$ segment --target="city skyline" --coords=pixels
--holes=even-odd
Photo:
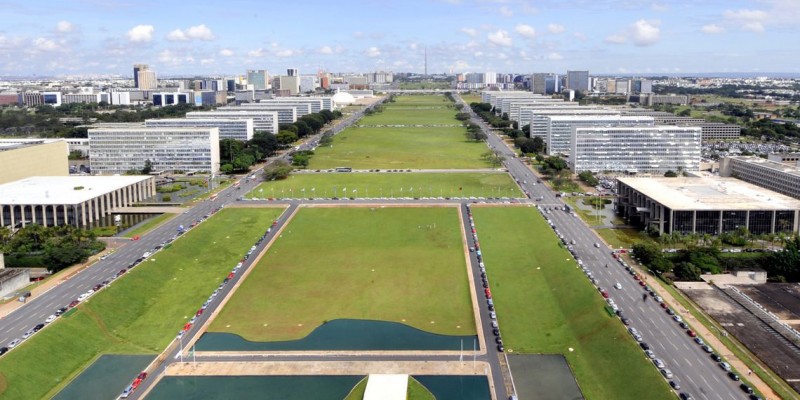
[[[283,74],[287,68],[298,68],[302,73],[387,70],[422,73],[427,65],[428,73],[485,71],[518,72],[584,70],[599,74],[650,74],[760,72],[800,73],[787,43],[795,42],[797,34],[791,24],[793,16],[800,14],[800,2],[790,0],[688,1],[576,0],[567,5],[554,0],[461,0],[417,1],[400,3],[355,1],[284,3],[272,8],[251,0],[228,2],[198,1],[191,6],[204,12],[191,12],[182,4],[169,3],[85,0],[59,4],[10,0],[1,2],[8,20],[0,32],[0,76],[96,74],[131,75],[131,64],[147,64],[161,76],[199,74],[245,74],[247,69],[265,69],[274,74]]]

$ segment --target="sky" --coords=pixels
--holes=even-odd
[[[131,76],[133,63],[149,64],[161,77],[175,76],[244,74],[247,69],[268,69],[272,75],[285,74],[287,68],[299,68],[301,73],[390,71],[423,73],[426,49],[429,73],[456,72],[495,72],[518,73],[588,70],[593,74],[635,74],[739,72],[800,72],[800,27],[793,25],[800,14],[800,0],[405,0],[268,1],[248,0],[209,1],[205,0],[0,0],[3,18],[0,27],[0,76],[107,74]]]

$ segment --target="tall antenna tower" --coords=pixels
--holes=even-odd
[[[427,47],[425,47],[424,50],[424,77],[426,77],[428,76],[427,63]]]

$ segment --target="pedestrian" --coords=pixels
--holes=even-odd
[[[752,374],[752,370],[750,369],[748,369],[747,374],[748,376]]]

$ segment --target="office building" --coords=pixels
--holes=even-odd
[[[643,125],[637,126],[573,126],[570,155],[568,162],[571,169],[577,173],[584,171],[602,172],[606,171],[633,174],[641,173],[654,174],[663,174],[668,171],[678,172],[682,171],[691,172],[698,172],[701,155],[700,127],[650,126]]]
[[[253,90],[265,90],[270,88],[270,79],[269,74],[267,70],[247,70],[247,85],[253,85]]]
[[[35,176],[0,185],[0,226],[23,227],[29,224],[38,224],[44,226],[53,226],[70,225],[81,227],[91,226],[94,222],[103,219],[119,208],[131,206],[156,194],[154,177],[145,176],[121,175],[123,176]]]
[[[567,71],[567,78],[566,89],[580,91],[585,93],[589,91],[589,71]]]
[[[643,93],[640,97],[640,104],[647,106],[651,106],[661,104],[687,105],[689,100],[689,95],[677,95],[673,94],[667,95],[660,95],[652,93]]]
[[[750,183],[793,198],[800,199],[800,168],[793,166],[787,165],[777,161],[768,160],[753,156],[730,156],[721,160],[720,165],[720,176],[727,177],[734,177]]]
[[[679,233],[684,234],[705,234],[716,235],[735,231],[741,227],[756,235],[775,233],[798,233],[798,215],[800,211],[800,201],[778,193],[732,178],[703,177],[699,178],[655,178],[623,177],[618,179],[617,187],[618,195],[616,212],[630,224],[653,230],[663,234]]]
[[[278,113],[274,111],[235,109],[222,108],[212,111],[193,111],[186,114],[186,119],[252,119],[254,131],[261,131],[276,134],[278,133]]]
[[[235,119],[213,118],[204,119],[198,118],[169,118],[167,119],[149,119],[145,121],[145,127],[151,128],[166,127],[190,127],[213,128],[219,128],[219,139],[233,139],[243,141],[247,141],[252,139],[254,131],[253,119]]]
[[[800,166],[800,153],[772,153],[768,155],[768,160],[785,164],[793,166]]]
[[[542,137],[546,143],[548,136],[548,131],[550,127],[550,122],[549,117],[554,116],[619,116],[619,112],[603,108],[597,108],[581,107],[578,109],[573,109],[574,107],[566,106],[562,109],[561,107],[541,108],[537,113],[528,112],[527,114],[530,118],[530,137]],[[570,104],[574,106],[578,103],[563,103],[566,105]]]
[[[606,109],[590,106],[581,106],[576,103],[562,102],[556,102],[552,103],[538,103],[530,105],[520,105],[518,111],[518,119],[515,120],[520,128],[531,124],[534,114],[549,113],[555,115],[563,114],[570,115],[580,113],[586,113],[586,115],[618,115],[618,113],[613,113]],[[544,138],[546,131],[540,135]],[[511,111],[514,112],[513,106]],[[598,110],[603,112],[597,112]]]
[[[167,93],[152,93],[151,96],[152,102],[154,106],[166,106],[180,104],[192,104],[194,99],[193,95],[189,93],[182,93],[171,92]]]
[[[100,93],[68,93],[62,95],[62,103],[65,104],[83,103],[86,104],[96,104],[100,102]]]
[[[290,124],[296,122],[299,114],[298,110],[304,111],[303,115],[306,115],[310,109],[310,104],[294,105],[290,105],[276,104],[267,102],[265,103],[249,103],[236,106],[232,106],[220,108],[217,110],[224,111],[272,111],[277,112],[279,124]]]
[[[0,139],[0,177],[0,184],[18,180],[33,176],[65,176],[69,175],[68,154],[68,144],[62,139]]]
[[[703,119],[679,116],[668,112],[657,111],[641,108],[621,108],[620,111],[623,115],[635,115],[652,116],[655,120],[655,125],[696,126],[702,128],[702,141],[733,140],[739,139],[741,132],[741,126],[733,124],[729,124],[714,122],[708,122]]]
[[[535,73],[531,75],[531,89],[532,93],[537,94],[543,95],[547,94],[546,89],[546,78],[551,74],[543,73]]]
[[[318,78],[315,76],[301,76],[300,81],[300,93],[307,93],[315,91],[319,85],[317,84]]]
[[[147,127],[143,124],[117,124],[113,127],[102,126],[88,129],[90,145],[90,164],[93,174],[104,175],[123,174],[132,170],[141,170],[149,159],[154,172],[202,172],[219,173],[219,128],[173,127]]]
[[[572,149],[572,142],[573,128],[578,127],[602,126],[607,127],[630,126],[654,126],[653,117],[622,116],[616,115],[550,115],[545,117],[545,121],[547,133],[545,140],[547,147],[547,153],[551,155],[569,155]]]
[[[157,79],[155,71],[150,70],[148,65],[144,64],[135,64],[134,67],[134,84],[135,88],[143,90],[151,90],[157,88]]]

